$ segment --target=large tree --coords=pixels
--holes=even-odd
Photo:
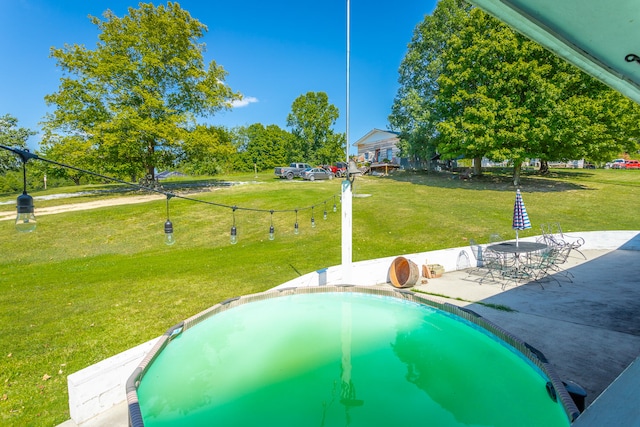
[[[438,148],[445,156],[486,157],[492,160],[512,162],[514,169],[514,182],[518,184],[521,164],[528,158],[547,160],[566,160],[591,157],[598,145],[604,141],[615,152],[624,151],[632,140],[627,133],[620,133],[621,127],[613,112],[620,111],[622,97],[592,78],[478,9],[472,9],[464,26],[451,37],[442,53],[445,70],[439,78],[435,106],[438,119],[437,128],[443,138]],[[637,132],[634,128],[631,133],[637,137]]]
[[[64,73],[58,91],[45,97],[47,103],[55,107],[55,111],[47,116],[44,127],[49,139],[55,144],[70,138],[86,140],[92,148],[92,154],[99,157],[102,165],[110,172],[133,179],[145,173],[153,175],[155,167],[164,167],[172,164],[188,129],[194,129],[193,123],[196,118],[210,116],[221,109],[230,108],[232,101],[241,98],[224,83],[226,71],[213,60],[205,67],[203,56],[204,45],[198,42],[208,29],[176,3],[168,2],[166,6],[140,3],[138,10],[130,7],[126,16],[118,17],[109,10],[103,14],[104,20],[91,16],[91,22],[100,29],[99,41],[93,51],[76,44],[52,49],[50,53]]]
[[[339,109],[329,102],[327,94],[323,92],[309,92],[294,99],[291,112],[287,118],[287,126],[291,128],[294,139],[290,149],[291,161],[298,161],[319,164],[327,164],[343,159],[345,150],[345,138],[343,133],[336,134],[332,128],[339,116]]]
[[[611,153],[632,149],[638,136],[637,128],[627,128],[622,113],[637,117],[637,109],[624,98],[478,9],[471,8],[462,1],[446,0],[439,4],[432,17],[425,18],[419,29],[401,68],[401,85],[390,120],[392,125],[409,134],[408,145],[415,153],[431,144],[446,158],[466,157],[479,160],[483,157],[499,161],[509,160],[514,166],[514,182],[518,181],[520,164],[527,158],[541,158],[543,164],[548,160],[563,160],[586,157],[596,159]],[[475,161],[476,173],[480,172],[480,161]]]

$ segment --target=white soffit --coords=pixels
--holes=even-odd
[[[468,0],[473,4],[525,35],[636,102],[640,104],[640,0]]]

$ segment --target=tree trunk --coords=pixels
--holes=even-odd
[[[541,160],[540,162],[540,166],[539,173],[543,175],[545,175],[549,174],[549,168],[548,161],[544,160]]]
[[[513,178],[514,186],[519,186],[520,176],[522,166],[522,162],[520,160],[516,160],[515,162],[514,160],[514,165]]]
[[[473,175],[477,176],[481,176],[482,174],[482,166],[481,161],[482,163],[482,158],[480,157],[475,157],[473,160]]]

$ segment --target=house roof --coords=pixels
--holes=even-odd
[[[640,103],[640,26],[640,1],[632,0],[469,0],[471,2],[515,29],[636,102]]]
[[[374,128],[369,132],[351,145],[356,146],[389,140],[397,139],[399,135],[399,132],[378,129]]]

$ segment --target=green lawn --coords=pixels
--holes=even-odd
[[[38,230],[23,236],[14,231],[12,221],[0,221],[0,323],[1,373],[0,424],[9,426],[56,425],[69,418],[66,376],[83,368],[162,334],[167,328],[227,298],[266,290],[299,275],[340,263],[340,180],[319,182],[283,181],[265,173],[223,177],[249,183],[188,196],[212,203],[276,211],[273,216],[277,239],[268,241],[270,213],[241,210],[236,211],[239,244],[229,245],[232,210],[174,198],[170,203],[177,244],[169,248],[163,244],[163,225],[166,218],[166,200],[38,217]],[[353,261],[467,245],[470,237],[485,243],[491,233],[499,233],[506,239],[515,237],[511,222],[515,192],[507,175],[492,173],[483,178],[464,182],[445,175],[400,172],[390,177],[357,177],[354,193],[371,196],[353,198]],[[520,188],[534,228],[520,232],[520,236],[538,235],[540,223],[560,221],[565,231],[640,229],[639,212],[640,171],[600,170],[557,170],[548,178],[525,175]],[[36,201],[36,208],[114,196],[102,194],[64,200]],[[299,209],[300,235],[293,234],[295,213],[277,211]],[[50,189],[47,193],[76,192],[78,188]],[[0,205],[0,212],[14,212],[15,204]],[[3,194],[0,201],[15,201],[17,194]],[[338,213],[332,213],[334,195],[338,195]],[[318,227],[310,227],[311,205]],[[322,220],[326,200],[329,219]]]

